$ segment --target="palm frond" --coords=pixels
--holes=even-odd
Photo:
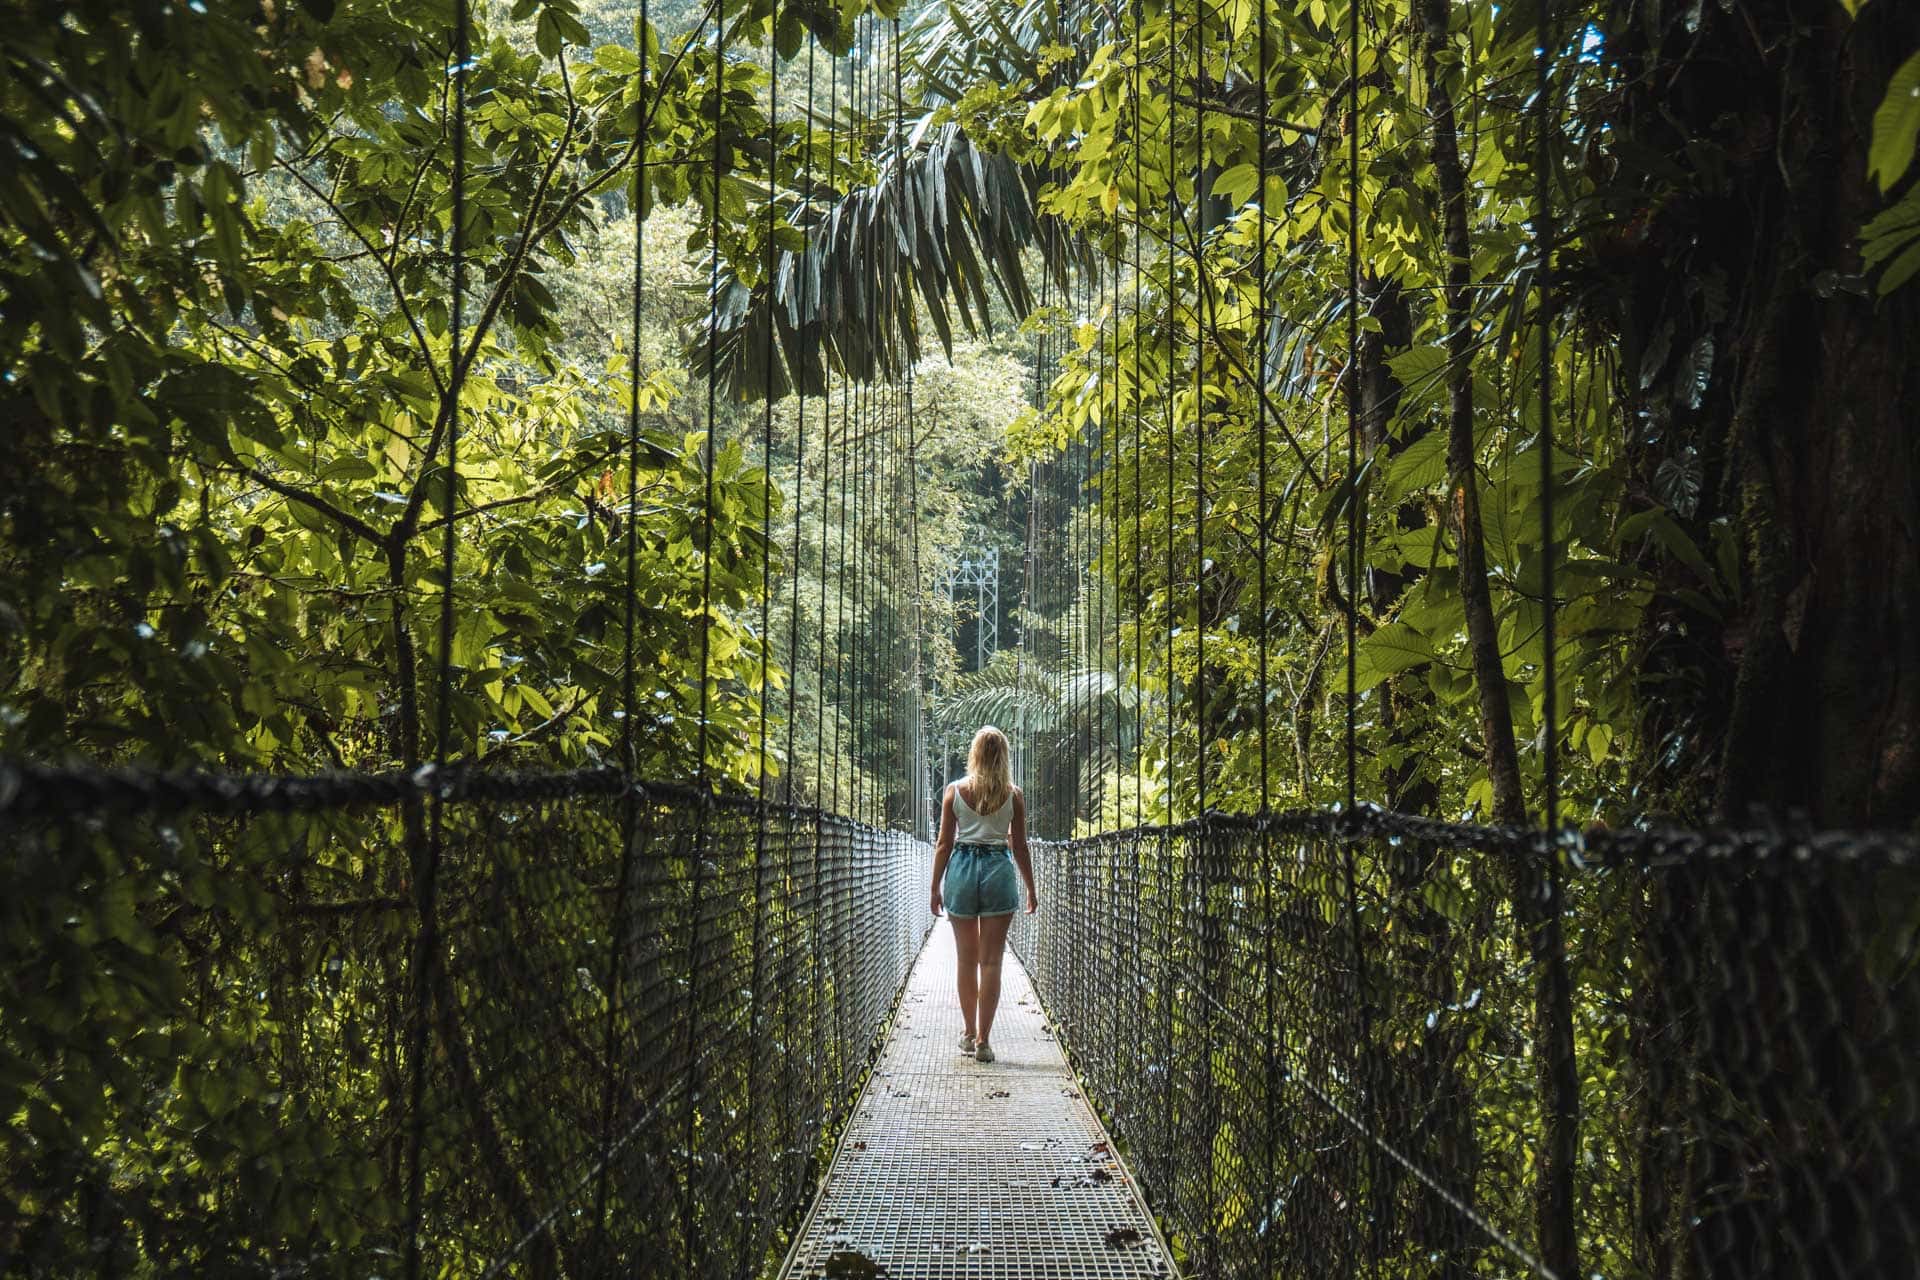
[[[897,121],[879,117],[844,121],[847,134],[883,135],[874,179],[822,205],[785,192],[787,221],[807,235],[804,249],[779,251],[768,277],[750,286],[725,271],[715,285],[715,331],[697,333],[688,350],[696,378],[711,374],[734,401],[795,393],[824,394],[829,371],[860,382],[895,378],[923,356],[922,317],[950,358],[956,329],[976,337],[988,328],[995,304],[1021,320],[1036,308],[1028,250],[1037,250],[1038,267],[1064,294],[1074,276],[1097,276],[1104,266],[1088,241],[1040,208],[1039,191],[1053,176],[1047,169],[983,147],[938,112],[972,83],[1028,84],[1037,95],[1078,79],[1093,48],[1118,34],[1122,10],[1087,0],[1028,0],[1008,12],[995,0],[949,0],[944,7],[928,7],[903,34],[900,55],[911,68],[913,117]],[[1077,56],[1047,65],[1039,54],[1048,46],[1082,49]]]
[[[1037,247],[1041,266],[1064,291],[1073,272],[1098,269],[1089,246],[1038,207],[1045,172],[977,147],[957,124],[915,129],[916,143],[884,159],[875,180],[808,217],[796,209],[793,220],[808,234],[804,249],[780,251],[770,277],[750,288],[728,272],[719,277],[714,341],[701,332],[689,353],[698,379],[712,370],[726,395],[745,402],[764,393],[824,395],[828,371],[859,382],[897,377],[922,357],[921,312],[951,355],[955,318],[970,336],[985,329],[995,294],[1005,310],[1022,317],[1036,306],[1024,253]]]

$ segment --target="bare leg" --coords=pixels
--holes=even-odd
[[[957,993],[967,1036],[973,1036],[976,1029],[976,981],[980,952],[980,921],[973,919],[951,918],[957,954]],[[998,977],[996,968],[995,976],[996,990]],[[1000,936],[1004,942],[1004,927]]]
[[[978,921],[978,1037],[983,1043],[989,1039],[1000,995],[1003,952],[1013,916],[1006,915],[980,917]]]

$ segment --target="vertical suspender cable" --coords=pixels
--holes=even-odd
[[[1554,306],[1552,260],[1558,238],[1550,182],[1553,159],[1550,70],[1555,51],[1550,0],[1536,0],[1535,175],[1536,245],[1539,297],[1539,431],[1541,506],[1544,826],[1547,833],[1542,908],[1545,916],[1533,963],[1543,970],[1546,999],[1539,1015],[1550,1021],[1547,1098],[1550,1181],[1540,1206],[1544,1219],[1538,1246],[1546,1263],[1568,1280],[1579,1274],[1578,1239],[1574,1229],[1573,1170],[1578,1151],[1579,1085],[1572,1021],[1572,999],[1562,927],[1562,879],[1560,866],[1556,625],[1553,392]]]
[[[1268,555],[1269,487],[1268,452],[1268,222],[1267,203],[1269,127],[1269,0],[1257,0],[1259,10],[1256,23],[1258,92],[1257,97],[1256,164],[1258,228],[1256,242],[1254,375],[1257,424],[1257,500],[1254,527],[1257,568],[1257,703],[1258,707],[1262,970],[1264,1036],[1262,1189],[1261,1218],[1268,1228],[1261,1233],[1261,1271],[1270,1275],[1274,1272],[1277,1231],[1273,1229],[1277,1168],[1276,1115],[1279,1086],[1274,903],[1275,866],[1272,846],[1268,693],[1270,608]]]
[[[840,779],[844,742],[847,670],[846,635],[846,586],[849,453],[852,443],[850,376],[843,370],[840,389],[840,418],[838,458],[839,472],[836,519],[838,546],[835,558],[834,623],[834,708],[831,809],[836,813],[842,813]]]
[[[800,642],[801,581],[804,575],[804,533],[807,385],[804,366],[795,370],[796,400],[796,450],[793,492],[794,516],[793,549],[790,564],[790,609],[788,642],[789,688],[785,759],[784,801],[787,811],[787,881],[791,886],[800,883],[795,862],[798,823],[795,790],[798,777],[797,732],[800,715],[803,657]],[[812,208],[813,117],[816,49],[810,37],[807,53],[807,89],[802,111],[805,121],[805,153],[803,158],[801,231],[807,240],[801,251],[793,287],[800,292],[799,316],[803,334],[816,325],[817,298],[808,293],[807,259],[811,252]],[[793,1026],[794,999],[782,1001],[786,1011],[785,1036],[790,1066],[783,1073],[787,1114],[794,1117],[792,1058],[796,1041]],[[809,1150],[811,1134],[796,1123],[792,1137],[795,1150]],[[817,1017],[818,973],[807,994],[810,1018]],[[808,945],[802,952],[817,957],[818,947]],[[817,874],[817,837],[812,862]],[[818,790],[816,757],[815,794]],[[789,947],[797,933],[790,933]]]
[[[641,0],[636,39],[639,85],[633,109],[636,132],[634,143],[635,173],[631,189],[631,216],[634,262],[630,296],[628,369],[629,395],[625,466],[623,645],[621,706],[620,759],[624,772],[621,809],[622,846],[609,941],[608,999],[604,1027],[605,1093],[603,1107],[603,1149],[596,1191],[595,1230],[604,1237],[606,1229],[617,1091],[617,1037],[625,966],[626,924],[636,839],[639,798],[637,791],[635,665],[638,481],[641,367],[640,357],[644,290],[644,221],[648,126],[646,33],[649,27],[648,0]]]
[[[849,764],[850,817],[865,820],[865,777],[867,736],[865,685],[867,677],[865,636],[868,618],[863,609],[866,582],[863,525],[867,514],[865,501],[869,418],[871,398],[870,382],[855,382],[851,389],[853,413],[848,525],[850,529],[852,580],[849,592],[849,625],[847,631],[850,759]],[[862,145],[867,144],[862,121]]]
[[[1091,655],[1089,651],[1090,528],[1088,519],[1090,440],[1068,445],[1074,458],[1075,494],[1068,513],[1073,537],[1073,629],[1076,669],[1072,686],[1077,692],[1078,705],[1072,718],[1076,734],[1074,803],[1076,815],[1088,790],[1086,775],[1091,744],[1088,729],[1088,683],[1085,677]],[[1086,317],[1091,310],[1092,280],[1079,273],[1079,314]]]
[[[1175,548],[1177,526],[1175,473],[1176,467],[1174,379],[1176,326],[1173,314],[1176,296],[1174,230],[1177,219],[1177,142],[1178,4],[1170,2],[1168,13],[1167,71],[1167,212],[1165,305],[1166,309],[1166,356],[1163,376],[1165,447],[1166,728],[1164,774],[1168,826],[1162,840],[1160,897],[1162,922],[1160,991],[1165,1050],[1168,1057],[1161,1075],[1162,1093],[1159,1110],[1162,1120],[1162,1186],[1172,1192],[1173,1140],[1172,1044],[1173,1033],[1171,953],[1174,891],[1171,873],[1173,846],[1171,828],[1175,818],[1176,773],[1175,652],[1176,607]]]
[[[705,431],[702,455],[703,489],[701,525],[702,575],[696,773],[701,792],[707,791],[711,775],[707,760],[710,742],[712,585],[712,563],[714,516],[715,439],[717,431],[717,363],[710,359],[705,401]],[[723,18],[715,17],[712,82],[709,93],[713,139],[709,224],[709,280],[708,351],[715,351],[719,319],[719,267],[720,191],[724,162],[723,114],[725,102],[725,26]],[[696,867],[695,885],[700,883]]]
[[[764,987],[768,984],[764,966],[767,903],[766,864],[768,833],[768,706],[770,698],[772,555],[776,543],[773,508],[773,408],[774,404],[775,314],[771,303],[766,309],[762,430],[763,534],[760,589],[758,746],[753,883],[752,972],[749,1000],[746,1120],[747,1176],[752,1181],[766,1176],[760,1158],[759,1049],[768,1039],[761,1026]],[[776,259],[774,242],[780,149],[777,126],[780,58],[777,47],[769,40],[769,94],[767,118],[767,184],[764,258],[765,278],[771,286]],[[761,1209],[770,1199],[763,1194],[752,1197],[753,1215],[748,1224],[751,1239],[768,1224]],[[769,32],[778,32],[779,0],[772,0]],[[784,1201],[784,1190],[773,1199]]]
[[[833,912],[827,896],[832,887],[821,871],[822,855],[827,852],[828,827],[822,811],[838,812],[838,722],[836,714],[833,761],[828,765],[826,725],[829,709],[827,690],[828,635],[827,626],[827,582],[828,548],[832,533],[829,514],[835,460],[832,393],[833,355],[824,348],[833,318],[827,297],[829,278],[823,271],[819,279],[820,293],[815,301],[816,339],[822,346],[822,366],[819,596],[816,631],[817,644],[813,888],[816,941],[813,953],[816,993],[826,991],[826,964],[836,940],[832,931]],[[831,59],[828,110],[828,188],[837,201],[839,58]],[[838,984],[828,1013],[832,1014],[831,1038],[825,1046],[835,1080],[841,1080]],[[834,1118],[838,1115],[839,1089],[831,1090]],[[838,707],[838,661],[836,656],[834,708]],[[810,270],[803,274],[810,285],[814,277]],[[833,300],[836,307],[843,304],[837,294]],[[824,940],[819,937],[822,928],[828,932]],[[819,55],[816,43],[811,56]]]
[[[1359,273],[1361,225],[1359,216],[1360,154],[1359,44],[1360,32],[1360,0],[1348,0],[1348,47],[1347,334],[1345,376],[1347,396],[1347,526],[1346,531],[1345,812],[1352,815],[1357,801],[1357,614],[1360,596],[1361,528],[1358,438],[1359,430],[1357,361],[1359,322]],[[1360,920],[1354,843],[1350,837],[1343,846],[1343,867],[1356,974],[1360,1035],[1358,1077],[1369,1127],[1377,1132],[1368,966]],[[1380,1260],[1378,1213],[1371,1234],[1373,1268],[1377,1273]]]
[[[1209,72],[1208,57],[1209,7],[1205,0],[1197,0],[1192,93],[1195,101],[1194,190],[1191,248],[1195,310],[1193,391],[1195,484],[1195,730],[1195,775],[1197,828],[1189,867],[1200,913],[1199,958],[1203,984],[1210,988],[1218,976],[1219,935],[1214,915],[1216,869],[1208,817],[1208,686],[1206,664],[1208,560],[1206,555],[1207,479],[1207,336],[1216,314],[1206,252],[1210,197],[1205,170],[1205,104]],[[1203,1133],[1216,1131],[1218,1102],[1214,1090],[1213,1058],[1217,1025],[1212,1001],[1202,1003],[1201,1085]],[[1202,1241],[1204,1270],[1218,1265],[1218,1161],[1207,1158],[1205,1188],[1207,1233]]]
[[[694,1200],[695,1170],[692,1166],[699,1102],[703,1092],[700,1022],[703,1009],[701,976],[705,968],[701,932],[711,791],[709,764],[711,691],[712,566],[714,522],[714,491],[717,421],[717,363],[710,358],[706,391],[701,530],[701,618],[699,648],[699,686],[696,755],[697,806],[689,905],[685,1060],[688,1074],[682,1147],[690,1164],[683,1179],[682,1233],[688,1270],[699,1273],[704,1253]],[[709,94],[713,140],[708,231],[709,245],[707,348],[711,354],[718,346],[720,190],[724,167],[725,19],[716,15]]]
[[[1558,828],[1558,738],[1555,637],[1556,627],[1554,517],[1553,424],[1552,418],[1554,301],[1552,278],[1552,260],[1557,232],[1552,204],[1550,168],[1552,161],[1549,117],[1551,0],[1537,0],[1536,12],[1535,173],[1537,283],[1539,295],[1539,361],[1538,392],[1542,543],[1541,570],[1543,616],[1543,723],[1544,825],[1550,832]]]
[[[1132,202],[1133,233],[1132,398],[1132,473],[1133,547],[1134,703],[1133,710],[1134,832],[1129,840],[1131,880],[1137,891],[1128,894],[1130,955],[1142,955],[1140,932],[1141,876],[1140,830],[1144,825],[1144,763],[1145,756],[1144,635],[1145,606],[1142,514],[1143,498],[1141,456],[1144,451],[1144,405],[1145,385],[1141,369],[1143,311],[1142,258],[1146,211],[1142,188],[1144,136],[1141,125],[1143,0],[1132,0],[1132,81],[1131,85],[1133,189]],[[1146,985],[1136,971],[1131,982],[1133,1026],[1148,1028]]]
[[[1194,167],[1193,235],[1191,241],[1195,322],[1194,364],[1195,490],[1195,629],[1196,659],[1195,684],[1196,753],[1195,760],[1196,815],[1204,827],[1207,809],[1207,710],[1205,589],[1207,576],[1206,545],[1206,405],[1205,401],[1206,329],[1200,314],[1203,306],[1211,312],[1210,286],[1204,260],[1208,197],[1204,174],[1205,152],[1206,6],[1203,0],[1196,4],[1194,97],[1196,120]]]
[[[791,590],[788,647],[788,660],[791,669],[786,751],[785,803],[794,806],[797,775],[796,736],[799,717],[801,654],[799,621],[801,604],[800,589],[804,563],[803,488],[805,478],[807,389],[805,368],[795,370],[796,406],[796,456],[795,461],[793,547],[790,575]],[[803,326],[817,325],[818,298],[809,294],[807,260],[811,253],[813,181],[813,116],[816,49],[810,37],[808,49],[807,86],[802,114],[805,120],[805,152],[803,160],[801,228],[807,242],[802,251],[793,286],[801,295],[798,311]],[[770,313],[769,324],[775,323]]]
[[[1133,189],[1132,268],[1134,292],[1132,323],[1132,436],[1133,586],[1134,637],[1133,762],[1135,802],[1134,826],[1144,825],[1144,691],[1142,684],[1144,669],[1144,597],[1141,508],[1143,503],[1141,458],[1144,445],[1144,420],[1142,412],[1145,386],[1141,367],[1143,281],[1142,252],[1145,233],[1145,207],[1142,198],[1142,154],[1145,146],[1141,125],[1141,44],[1144,15],[1142,0],[1133,0],[1133,59],[1131,92]],[[1133,842],[1136,884],[1138,880],[1138,839]]]
[[[822,346],[821,501],[820,593],[816,631],[817,650],[815,761],[815,807],[823,809],[837,809],[837,725],[835,734],[836,756],[832,767],[831,802],[826,777],[829,767],[826,754],[828,633],[827,628],[827,569],[830,534],[829,512],[835,451],[833,426],[833,355],[825,350],[827,333],[834,318],[827,304],[828,275],[823,270],[819,282],[821,293],[816,300],[817,336]],[[839,58],[831,58],[828,108],[828,188],[837,201]],[[838,668],[836,659],[836,706]],[[805,276],[811,282],[811,270]]]
[[[1109,307],[1111,351],[1109,361],[1113,385],[1105,434],[1109,445],[1109,456],[1103,463],[1102,499],[1111,520],[1108,545],[1114,550],[1107,571],[1106,585],[1112,630],[1108,652],[1112,730],[1109,745],[1113,766],[1114,831],[1124,827],[1124,782],[1120,772],[1123,754],[1121,678],[1122,674],[1122,579],[1120,567],[1123,505],[1118,491],[1123,478],[1123,447],[1121,387],[1120,294],[1124,251],[1108,256],[1107,266],[1110,273]]]
[[[909,515],[910,553],[906,619],[910,634],[910,693],[907,710],[910,720],[907,755],[907,776],[914,780],[907,789],[908,821],[917,826],[917,816],[923,807],[918,802],[922,686],[920,599],[923,585],[920,576],[917,486],[918,476],[913,394],[915,366],[910,359],[905,370],[902,406]],[[895,111],[896,115],[896,147],[900,165],[905,166],[907,139],[899,48],[900,30],[897,16],[893,21]]]
[[[1166,726],[1164,780],[1168,824],[1175,822],[1176,762],[1175,633],[1177,629],[1177,597],[1175,569],[1176,514],[1175,371],[1177,325],[1173,313],[1177,297],[1174,231],[1178,217],[1177,142],[1178,6],[1170,0],[1168,15],[1167,80],[1167,226],[1165,263],[1166,356],[1162,381],[1164,405],[1165,455],[1165,610]]]
[[[1105,661],[1106,594],[1105,543],[1109,471],[1105,459],[1112,431],[1109,405],[1111,394],[1108,372],[1107,318],[1108,264],[1103,263],[1095,278],[1096,304],[1097,404],[1101,406],[1097,431],[1098,460],[1092,468],[1095,483],[1093,583],[1095,588],[1093,645],[1095,659],[1092,670],[1098,679],[1090,686],[1090,696],[1094,698],[1093,759],[1097,783],[1094,805],[1095,831],[1105,830],[1106,773],[1102,763],[1110,742],[1106,732]]]
[[[1357,619],[1360,548],[1358,460],[1357,350],[1359,319],[1359,217],[1358,213],[1359,161],[1359,0],[1348,0],[1348,204],[1347,267],[1347,476],[1346,569],[1345,806],[1350,812],[1357,800],[1356,688],[1357,682]]]
[[[437,879],[442,850],[444,813],[444,773],[450,757],[457,479],[460,402],[464,386],[464,296],[466,281],[466,88],[470,57],[470,24],[468,0],[455,0],[452,39],[453,112],[450,234],[452,263],[445,489],[441,556],[442,590],[437,681],[435,780],[430,797],[430,831],[424,852],[424,864],[414,874],[418,931],[411,970],[415,1001],[410,1068],[412,1130],[409,1163],[407,1273],[409,1280],[419,1280],[423,1263],[421,1233],[424,1222],[424,1151],[429,1015],[438,942]]]

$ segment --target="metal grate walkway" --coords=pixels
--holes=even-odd
[[[954,992],[955,955],[951,932],[942,922],[915,964],[897,1017],[827,1178],[781,1275],[797,1280],[819,1277],[886,1277],[890,1280],[1067,1280],[1169,1276],[1170,1270],[1152,1221],[1047,1028],[1025,971],[1008,951],[991,1065],[979,1065],[956,1048],[962,1025]]]

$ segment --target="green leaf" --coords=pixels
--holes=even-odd
[[[1447,473],[1445,432],[1429,430],[1417,438],[1393,458],[1388,470],[1385,485],[1385,499],[1391,503],[1445,481]]]
[[[1654,508],[1629,518],[1621,523],[1620,536],[1623,543],[1643,534],[1652,539],[1669,555],[1689,568],[1709,590],[1717,591],[1719,586],[1717,577],[1701,550],[1663,508]]]
[[[1360,642],[1356,658],[1356,688],[1363,691],[1376,685],[1389,676],[1434,660],[1436,656],[1428,639],[1403,623],[1395,622],[1382,627]]]
[[[548,8],[541,11],[536,21],[535,32],[535,40],[536,48],[543,57],[551,58],[557,56],[565,42],[555,9]]]
[[[1389,358],[1387,364],[1404,389],[1403,400],[1423,404],[1440,399],[1445,390],[1444,370],[1449,360],[1445,348],[1435,344],[1409,349]]]
[[[1920,271],[1920,238],[1916,240],[1882,272],[1877,285],[1878,294],[1884,297],[1905,283]]]
[[[1231,206],[1237,207],[1247,202],[1259,183],[1259,175],[1255,165],[1243,163],[1228,168],[1215,179],[1213,189],[1215,195],[1228,201]]]
[[[1885,97],[1875,113],[1869,155],[1869,176],[1875,179],[1884,194],[1906,173],[1914,158],[1916,139],[1920,139],[1920,52],[1916,52],[1893,74]]]
[[[551,8],[545,11],[554,15],[555,23],[568,43],[579,46],[586,46],[592,43],[592,33],[572,14],[556,9]]]

